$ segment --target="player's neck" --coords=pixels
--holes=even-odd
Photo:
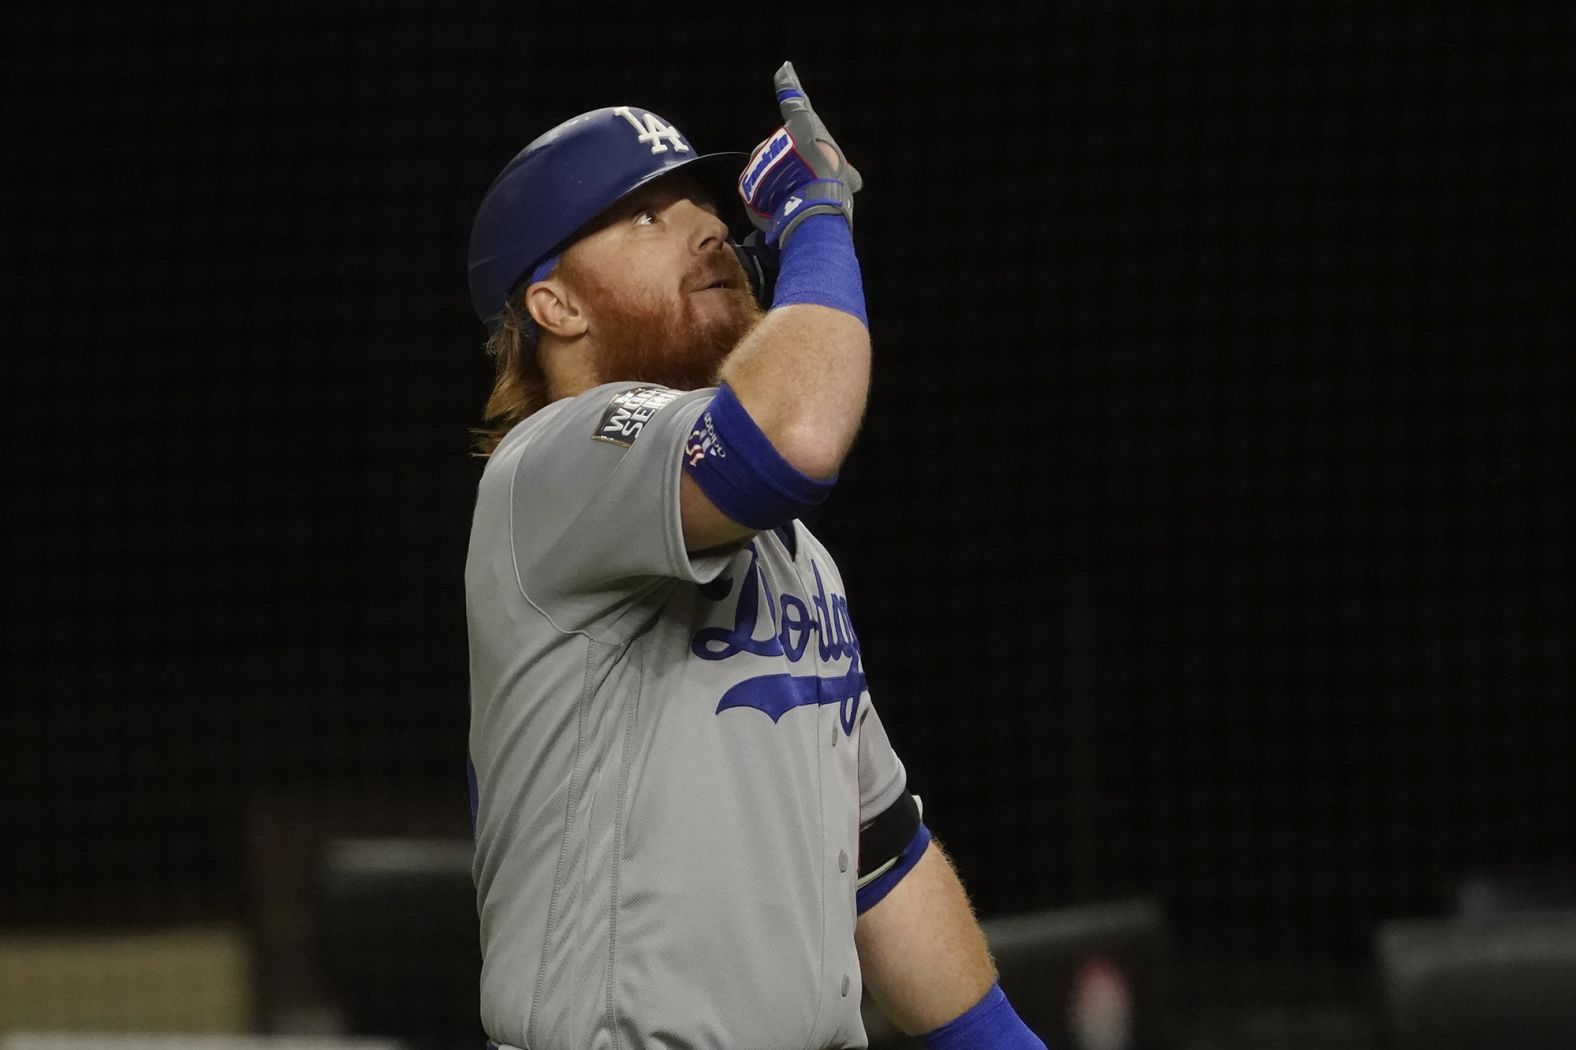
[[[547,336],[539,349],[539,357],[547,383],[549,400],[554,401],[574,396],[608,381],[599,374],[596,363],[599,356],[588,335],[568,342]]]

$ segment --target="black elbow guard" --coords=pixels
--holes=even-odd
[[[918,798],[905,792],[893,805],[861,828],[856,896],[856,913],[862,915],[886,896],[918,862],[930,844],[930,835],[922,820],[922,811]]]
[[[895,802],[879,815],[861,826],[859,840],[858,875],[860,882],[877,876],[899,858],[913,840],[921,825],[921,811],[916,797],[904,791]]]

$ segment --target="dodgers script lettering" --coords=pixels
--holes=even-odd
[[[813,636],[819,661],[819,674],[772,673],[745,679],[728,688],[719,701],[717,713],[740,706],[764,711],[775,723],[788,711],[800,706],[839,704],[840,724],[846,736],[853,733],[860,696],[866,691],[866,677],[860,668],[860,650],[845,595],[827,591],[818,563],[810,562],[815,588],[808,599],[792,594],[775,595],[760,566],[757,546],[753,542],[748,546],[749,564],[739,583],[732,625],[703,627],[694,633],[690,650],[702,660],[725,661],[742,655],[783,658],[790,664],[799,664],[808,651]],[[733,591],[732,582],[726,582],[727,590],[703,592],[717,601]],[[843,674],[827,674],[845,659],[848,663]],[[763,632],[761,614],[764,607],[769,619]]]

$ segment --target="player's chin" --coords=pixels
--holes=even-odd
[[[702,336],[701,341],[707,344],[721,344],[730,349],[764,316],[751,294],[733,289],[711,289],[691,294],[688,301],[689,322],[693,330]]]
[[[753,297],[749,292],[727,287],[715,287],[688,293],[689,309],[697,321],[708,325],[737,326],[753,324],[760,316],[760,310]]]

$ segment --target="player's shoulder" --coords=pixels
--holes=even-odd
[[[711,397],[716,389],[679,390],[648,382],[624,380],[598,385],[575,395],[554,401],[519,423],[506,434],[491,457],[485,471],[512,473],[534,460],[556,459],[568,452],[593,454],[595,450],[630,449],[653,417],[669,407]]]
[[[595,441],[627,449],[631,447],[657,415],[670,407],[710,398],[715,389],[681,390],[647,382],[620,381],[593,388],[573,399],[573,426],[582,427],[587,421],[591,424],[590,437]]]
[[[483,467],[482,481],[484,485],[489,481],[499,479],[516,471],[527,448],[531,446],[534,436],[551,427],[573,399],[563,399],[548,404],[517,423],[505,434],[489,456]]]

